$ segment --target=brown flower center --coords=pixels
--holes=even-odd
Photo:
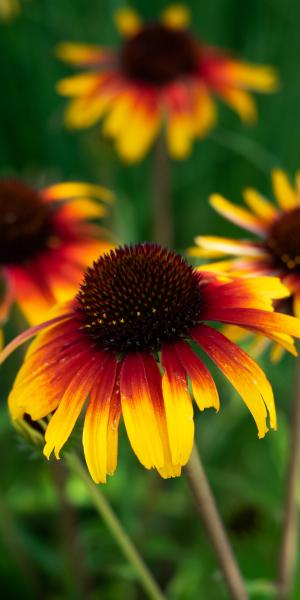
[[[196,72],[199,58],[199,50],[197,44],[189,34],[184,31],[172,29],[160,24],[150,24],[143,27],[137,34],[125,41],[120,55],[121,69],[126,76],[136,82],[161,86],[169,83],[183,76],[191,75]]]
[[[79,314],[85,331],[104,349],[109,349],[119,353],[125,353],[131,351],[147,350],[156,351],[161,349],[163,343],[176,340],[187,335],[191,327],[198,323],[202,305],[198,274],[180,256],[153,244],[139,244],[135,246],[119,248],[102,257],[86,272],[84,281],[77,297]]]
[[[279,266],[283,266],[289,271],[296,271],[300,273],[300,207],[284,213],[275,221],[271,227],[267,241],[267,245],[272,252],[276,262]]]
[[[13,180],[2,180],[0,183],[0,265],[18,264],[23,263],[32,258],[45,248],[50,231],[51,223],[51,216],[49,207],[42,202],[38,194],[35,190],[21,182]]]

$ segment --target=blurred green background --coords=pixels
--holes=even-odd
[[[0,96],[0,176],[17,175],[40,185],[70,179],[99,182],[112,188],[118,194],[112,224],[120,239],[129,242],[151,239],[151,181],[153,162],[151,154],[141,165],[128,167],[121,164],[109,143],[100,137],[99,127],[71,134],[63,129],[64,100],[55,94],[55,81],[72,71],[55,60],[54,47],[62,40],[116,45],[119,39],[113,24],[113,10],[125,4],[115,0],[29,0],[22,3],[22,13],[12,22],[0,22],[1,91]],[[220,106],[219,126],[205,141],[196,143],[192,157],[185,162],[171,164],[177,250],[191,245],[194,236],[201,233],[229,234],[238,237],[240,232],[213,213],[206,202],[210,193],[218,191],[239,203],[244,186],[256,186],[270,197],[270,169],[280,165],[292,176],[300,163],[300,3],[296,0],[215,0],[200,2],[187,2],[193,13],[192,29],[207,43],[231,49],[247,60],[275,65],[280,71],[281,89],[276,95],[258,97],[259,123],[249,130],[228,109]],[[145,597],[132,569],[126,562],[106,528],[98,518],[80,481],[67,477],[63,467],[44,461],[40,452],[29,447],[12,428],[7,414],[6,399],[20,357],[12,359],[2,371],[0,430],[1,471],[0,484],[0,578],[3,597],[62,599],[93,598],[135,600]],[[253,599],[274,598],[269,582],[275,578],[288,440],[288,419],[294,367],[293,358],[285,357],[278,367],[271,366],[267,356],[261,360],[275,388],[279,417],[279,429],[258,442],[254,424],[242,402],[217,375],[223,407],[218,415],[207,413],[196,416],[197,439],[218,504]],[[121,434],[118,470],[104,491],[170,600],[224,600],[228,597],[205,534],[196,514],[185,479],[161,481],[154,472],[147,472],[137,463],[122,429]],[[154,18],[168,3],[159,0],[132,2],[145,18]],[[5,336],[10,338],[22,324],[16,312]],[[293,598],[300,598],[300,572]]]

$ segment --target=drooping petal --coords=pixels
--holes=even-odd
[[[255,102],[250,94],[244,90],[237,88],[230,88],[226,89],[223,89],[220,94],[225,102],[238,113],[239,117],[248,124],[252,124],[256,122],[257,118],[257,113],[256,106]]]
[[[250,231],[255,233],[264,235],[265,231],[265,226],[262,220],[255,216],[250,212],[243,208],[232,203],[220,195],[218,194],[213,194],[210,198],[210,202],[214,209],[223,216],[232,222]]]
[[[173,472],[171,461],[171,452],[168,444],[166,420],[162,398],[162,392],[158,393],[157,381],[149,380],[146,374],[145,360],[149,362],[149,355],[138,354],[128,354],[123,361],[120,378],[120,384],[122,411],[126,429],[132,447],[140,462],[148,469],[154,467],[162,471],[163,476],[171,476]],[[175,476],[178,472],[178,467],[174,471]]]
[[[175,352],[171,345],[165,345],[162,350],[162,365],[165,370],[162,381],[163,396],[164,400],[171,453],[174,464],[185,465],[189,459],[193,445],[194,433],[193,408],[187,385],[186,373]]]
[[[219,396],[212,376],[209,371],[200,359],[195,354],[187,343],[180,341],[174,345],[180,361],[191,379],[193,395],[198,406],[201,411],[207,408],[215,408],[217,412],[219,409]]]
[[[114,101],[110,107],[107,115],[104,121],[103,126],[103,133],[106,135],[117,139],[120,134],[128,125],[128,119],[130,119],[133,111],[134,111],[135,98],[135,94],[131,91],[124,91],[117,96]]]
[[[107,454],[107,474],[112,475],[117,467],[118,449],[118,431],[121,414],[120,382],[120,362],[117,365],[116,379],[111,401],[110,406],[110,410],[108,419],[107,436],[107,447],[109,450]]]
[[[272,183],[275,196],[280,207],[284,210],[290,210],[299,206],[299,200],[297,196],[296,192],[291,185],[286,174],[280,169],[275,169],[272,173]]]
[[[49,458],[53,450],[57,459],[59,455],[61,449],[69,437],[86,401],[89,393],[94,383],[96,375],[99,369],[99,365],[96,359],[91,364],[87,361],[76,373],[67,387],[56,411],[51,419],[46,431],[45,438],[46,443],[44,449],[45,456]]]
[[[188,157],[191,152],[193,136],[193,118],[192,114],[174,111],[170,116],[167,127],[167,143],[171,156],[177,159],[183,159]]]
[[[193,130],[195,135],[201,138],[207,135],[212,128],[216,125],[217,119],[217,113],[216,104],[212,96],[205,87],[199,87],[195,92],[195,96],[194,101],[195,105],[193,109],[193,114],[192,118],[193,124]]]
[[[158,132],[160,124],[160,115],[157,106],[145,103],[141,99],[136,105],[130,119],[125,123],[116,140],[116,147],[119,153],[124,160],[129,163],[133,163],[142,159],[152,144]]]
[[[97,374],[97,379],[91,390],[91,396],[86,413],[85,418],[83,432],[83,444],[85,457],[89,471],[95,483],[106,482],[108,458],[111,451],[108,442],[109,417],[110,415],[117,368],[116,358],[111,352],[105,356]]]
[[[233,308],[223,309],[220,306],[220,309],[208,310],[206,314],[206,320],[215,320],[226,323],[235,324],[246,327],[254,327],[258,328],[265,333],[265,335],[276,333],[283,333],[300,339],[300,321],[294,317],[280,313],[274,312],[267,312],[263,310],[252,308]]]
[[[270,416],[270,426],[276,429],[276,417],[274,401],[272,389],[262,370],[243,350],[229,340],[221,333],[205,325],[199,325],[192,333],[194,339],[212,359],[239,393],[250,411],[257,425],[259,437],[263,437],[268,430],[266,420],[267,415],[266,406]]]

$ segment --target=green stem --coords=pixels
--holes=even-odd
[[[278,596],[279,600],[288,600],[291,596],[296,565],[297,558],[298,536],[298,521],[299,519],[297,501],[297,487],[299,479],[300,453],[300,358],[298,358],[296,365],[296,374],[293,403],[292,415],[290,433],[290,445],[285,490],[284,520],[283,521],[281,545],[279,554],[278,575]]]
[[[74,473],[82,480],[97,510],[112,534],[124,555],[134,568],[146,593],[151,600],[165,600],[165,597],[155,581],[152,575],[119,521],[117,517],[109,505],[99,486],[95,485],[77,455],[70,452],[67,456],[67,462]]]
[[[195,500],[197,509],[200,515],[215,553],[226,582],[230,595],[233,600],[248,600],[248,595],[238,566],[220,516],[197,448],[194,446],[190,459],[185,469],[190,486]]]
[[[170,188],[170,162],[166,146],[166,142],[162,133],[158,138],[154,152],[153,185],[153,240],[165,247],[171,248],[174,240],[174,228],[172,202]]]

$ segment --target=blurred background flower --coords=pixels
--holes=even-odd
[[[0,258],[1,270],[0,274],[4,281],[5,289],[0,307],[0,319],[2,323],[6,321],[13,302],[17,302],[28,322],[32,324],[40,322],[45,319],[49,310],[55,303],[71,298],[82,278],[83,269],[103,252],[108,251],[113,245],[108,233],[98,225],[89,223],[87,219],[103,217],[107,211],[106,206],[96,202],[95,197],[109,204],[113,197],[111,192],[99,186],[75,182],[60,183],[41,190],[37,190],[21,181],[14,179],[2,179],[0,183]]]
[[[162,128],[166,130],[166,135],[168,150],[173,158],[184,159],[190,154],[194,137],[203,138],[216,123],[216,108],[213,96],[218,95],[249,124],[256,120],[256,110],[254,101],[247,90],[270,92],[277,88],[277,79],[274,69],[239,61],[225,52],[209,46],[199,40],[187,29],[191,16],[188,7],[184,5],[170,5],[161,15],[159,20],[144,23],[138,14],[132,9],[121,8],[115,15],[115,22],[124,39],[117,50],[100,46],[90,46],[86,44],[63,43],[58,46],[57,53],[61,59],[73,66],[84,69],[80,74],[60,81],[57,87],[59,93],[73,98],[68,107],[65,116],[66,126],[77,129],[89,127],[105,116],[103,128],[104,134],[115,140],[116,149],[124,161],[132,163],[143,158]]]
[[[152,174],[152,159],[147,155],[142,163],[130,167],[119,161],[110,140],[99,134],[99,124],[84,130],[66,131],[62,125],[65,101],[55,93],[55,83],[71,73],[54,55],[54,48],[64,40],[114,48],[120,43],[113,22],[114,11],[125,6],[121,1],[61,0],[57,2],[24,2],[18,19],[0,23],[1,88],[0,101],[0,152],[1,178],[13,177],[16,172],[23,181],[35,181],[37,189],[43,189],[52,181],[99,181],[117,194],[118,208],[107,222],[121,240],[132,243],[151,239],[151,188],[145,184]],[[188,5],[193,17],[188,31],[211,46],[231,49],[233,55],[255,64],[263,62],[274,66],[280,75],[281,86],[278,92],[267,97],[257,94],[259,118],[255,127],[246,127],[223,102],[218,103],[219,125],[199,142],[195,141],[191,158],[171,164],[175,227],[174,248],[183,249],[190,246],[195,236],[209,233],[239,239],[242,231],[210,209],[207,197],[217,191],[239,205],[242,189],[252,186],[264,196],[270,198],[270,170],[280,165],[291,177],[299,166],[300,146],[299,79],[298,58],[300,51],[300,7],[292,0],[286,2],[223,0],[201,3],[191,0]],[[71,570],[77,577],[70,577],[70,553],[62,537],[62,517],[52,483],[52,472],[38,453],[28,449],[13,433],[5,400],[22,357],[17,351],[7,362],[1,373],[0,451],[2,457],[0,511],[0,569],[2,590],[17,598],[28,598],[46,596],[78,597],[80,576],[87,598],[100,590],[103,598],[141,597],[142,592],[131,568],[125,564],[112,539],[95,514],[85,489],[74,476],[67,485],[66,495],[77,507],[84,533],[82,540],[87,559],[89,575],[86,581],[79,568]],[[234,547],[247,580],[252,600],[271,595],[267,580],[275,577],[288,439],[288,420],[294,360],[285,354],[279,367],[270,367],[268,357],[261,358],[277,398],[278,430],[257,441],[255,427],[244,405],[211,364],[212,374],[225,399],[220,414],[195,415],[197,438],[222,515],[229,524],[236,511],[250,505],[263,516],[258,530],[243,537],[234,537]],[[196,524],[191,500],[185,492],[184,479],[164,480],[161,494],[156,473],[141,469],[127,442],[124,430],[120,428],[120,453],[118,473],[107,484],[105,492],[171,600],[199,599],[199,590],[209,590],[210,600],[228,599],[201,524]],[[131,2],[145,23],[154,21],[169,5],[163,0],[145,1]],[[17,313],[14,309],[5,334],[8,340],[21,330]],[[15,517],[17,527],[12,535],[6,507]],[[294,596],[300,595],[300,575],[297,571]],[[74,440],[80,437],[75,429]]]

